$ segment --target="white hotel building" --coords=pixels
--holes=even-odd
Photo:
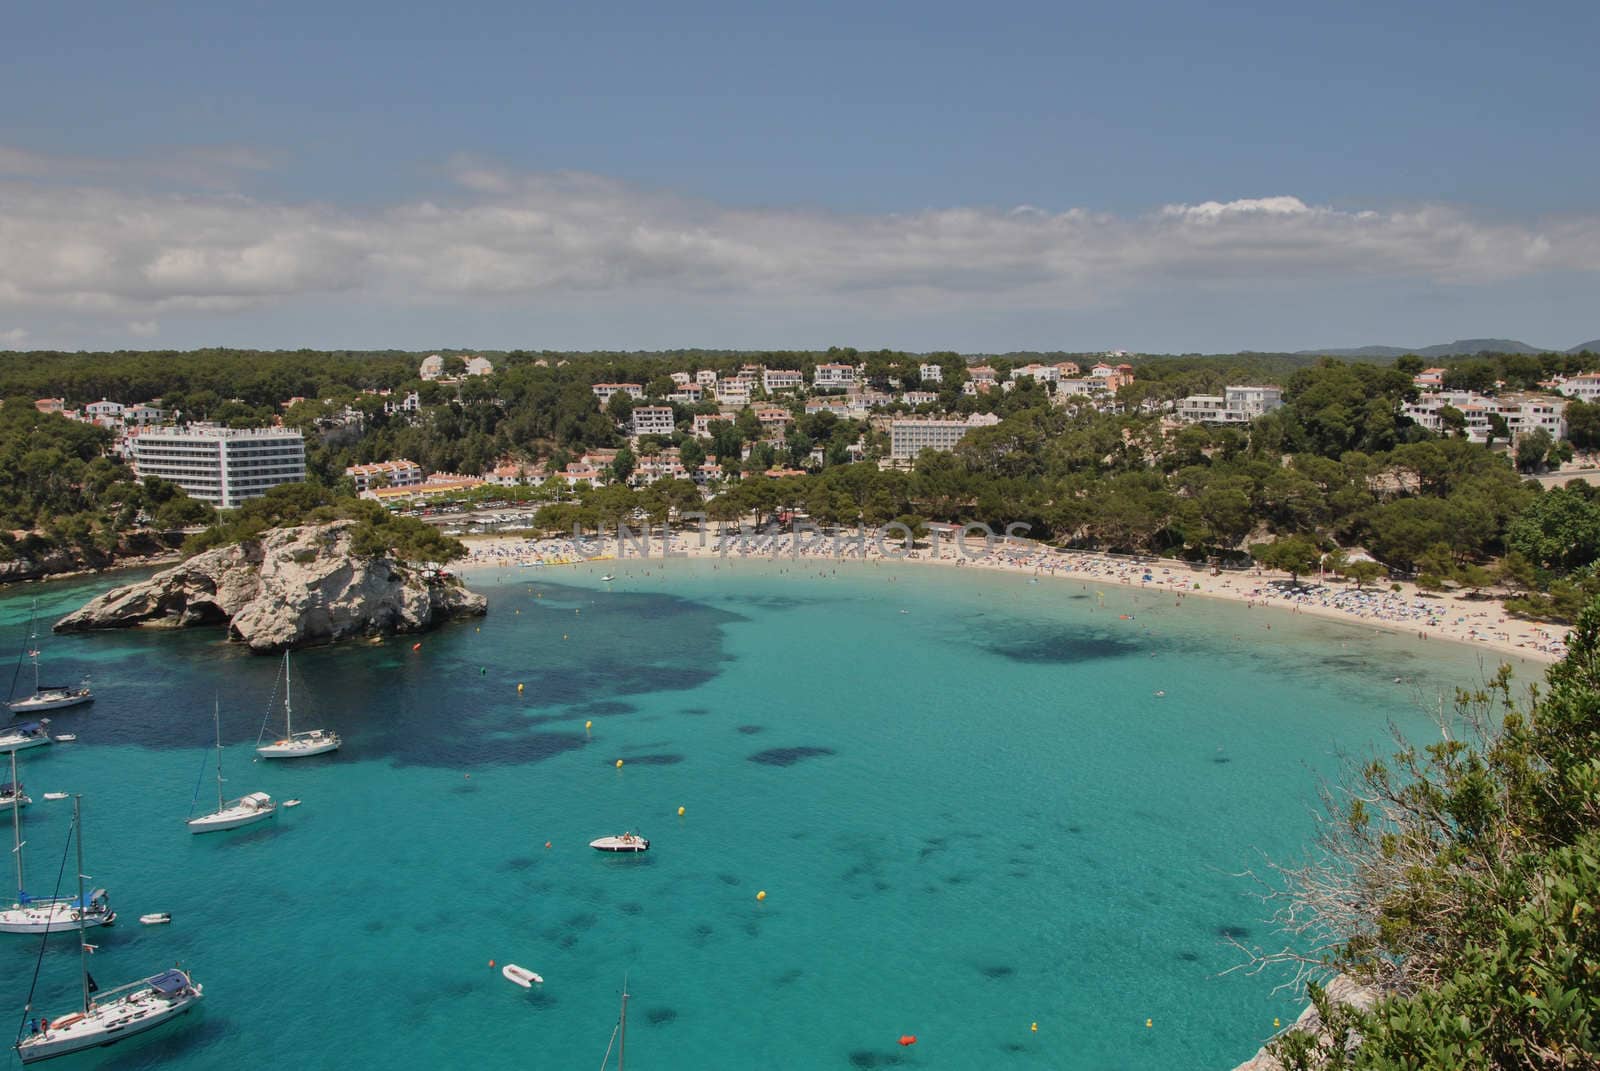
[[[965,420],[917,419],[896,419],[891,422],[891,459],[898,461],[912,461],[925,449],[940,451],[951,451],[964,435],[975,428],[996,425],[1001,419],[993,414],[973,414]]]
[[[127,451],[139,478],[154,476],[179,484],[189,496],[222,508],[235,508],[245,500],[262,495],[273,486],[305,480],[306,472],[304,439],[299,431],[280,429],[232,429],[206,425],[193,425],[181,428],[150,429],[129,437]]]

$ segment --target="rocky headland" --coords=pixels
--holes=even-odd
[[[388,557],[359,555],[351,549],[353,521],[272,530],[258,538],[206,551],[140,582],[111,590],[55,623],[58,632],[139,627],[183,627],[225,624],[230,636],[259,653],[326,644],[352,638],[424,631],[449,620],[485,614],[487,599],[466,589],[458,579]]]

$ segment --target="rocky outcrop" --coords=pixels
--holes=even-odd
[[[1376,1005],[1382,993],[1377,988],[1363,985],[1344,975],[1339,975],[1326,985],[1326,996],[1333,1007],[1344,1005],[1368,1012]],[[1315,1005],[1308,1005],[1296,1020],[1284,1033],[1298,1032],[1320,1036],[1325,1033],[1321,1017]],[[1283,1065],[1263,1046],[1253,1058],[1236,1067],[1233,1071],[1283,1071]],[[1346,1038],[1344,1043],[1351,1044],[1355,1038]],[[1323,1038],[1325,1043],[1331,1039]]]
[[[357,556],[351,551],[351,521],[274,530],[257,539],[204,552],[142,582],[111,590],[56,623],[56,632],[137,627],[182,627],[225,623],[231,636],[261,653],[329,643],[353,637],[424,631],[448,619],[485,614],[487,602],[457,581],[387,557]]]

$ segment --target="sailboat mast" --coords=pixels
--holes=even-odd
[[[217,699],[214,708],[214,722],[216,734],[216,774],[218,797],[218,812],[224,809],[223,779],[221,763],[221,753],[222,747],[220,739],[220,703]]]
[[[285,688],[286,739],[293,740],[292,719],[291,690],[292,685],[289,653],[286,649],[284,658]]]
[[[18,782],[16,753],[14,749],[10,754],[11,780],[13,792],[12,807],[13,812],[14,844],[13,850],[16,862],[18,897],[19,903],[25,891],[23,868],[22,845],[20,838],[20,803],[21,789]]]
[[[87,913],[87,906],[85,902],[83,850],[81,823],[81,794],[74,794],[74,832],[77,849],[78,896],[77,907],[83,1009],[86,1015],[90,1009],[89,977],[87,967],[87,947],[85,941],[85,920]]]
[[[621,1000],[621,1009],[619,1027],[618,1071],[624,1071],[625,1063],[626,1023],[626,1008],[629,997],[627,990],[626,978]]]
[[[39,647],[37,632],[37,599],[34,599],[30,613],[29,638],[29,650],[35,678],[35,686],[34,693],[37,697],[40,687]]]

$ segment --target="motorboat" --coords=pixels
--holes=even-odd
[[[256,751],[259,756],[270,759],[280,759],[304,757],[330,752],[338,749],[342,742],[338,734],[330,730],[317,729],[296,733],[292,727],[291,678],[289,654],[286,650],[283,664],[285,736],[269,744],[257,747]]]
[[[48,801],[57,801],[68,798],[69,793],[57,792],[45,792],[43,798]]]
[[[74,742],[78,739],[76,734],[58,734],[54,736],[55,742],[61,743]]]
[[[223,787],[224,781],[221,764],[220,711],[219,705],[213,714],[216,727],[216,759],[217,807],[215,811],[187,820],[186,825],[191,833],[200,834],[237,828],[270,818],[276,813],[277,806],[268,794],[260,792],[251,793],[231,801],[225,800]]]
[[[142,925],[157,925],[168,924],[172,921],[170,912],[160,912],[156,913],[151,913],[140,916],[139,920]]]
[[[542,984],[544,980],[539,974],[515,964],[507,964],[502,969],[502,975],[508,980],[524,988],[530,988],[534,984]]]
[[[32,800],[23,790],[23,786],[13,783],[0,784],[0,808],[25,807],[31,804]]]
[[[626,832],[622,835],[601,837],[590,842],[590,847],[598,851],[618,853],[639,853],[649,850],[650,843],[648,839],[631,832]]]
[[[0,753],[13,752],[50,744],[52,739],[48,731],[48,719],[41,720],[9,727],[0,733]]]

